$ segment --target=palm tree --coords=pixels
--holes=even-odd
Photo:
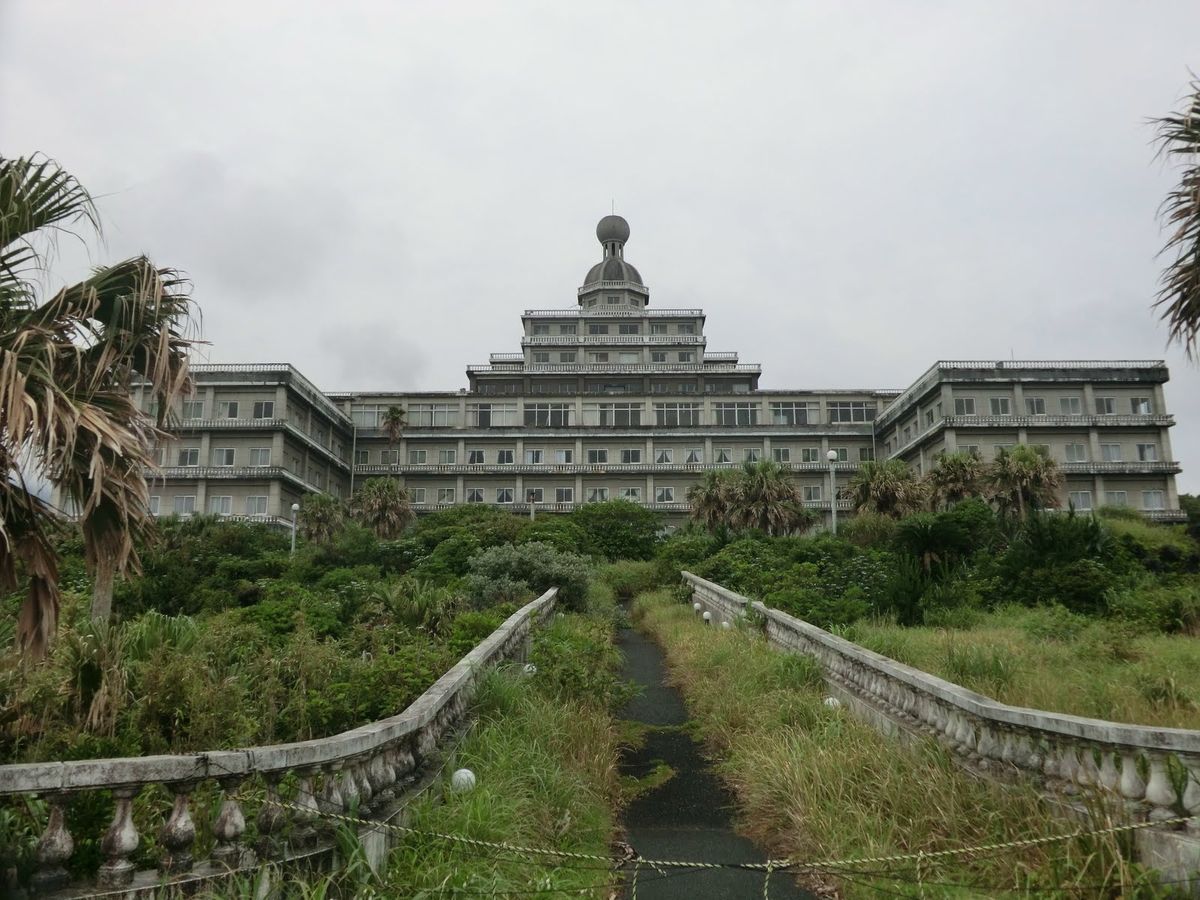
[[[813,524],[816,516],[803,505],[799,490],[777,463],[767,460],[755,463],[747,462],[732,483],[730,521],[735,527],[759,530],[769,535],[780,536],[805,531]]]
[[[77,226],[99,233],[99,219],[89,193],[54,161],[37,156],[0,160],[0,450],[6,471],[0,491],[0,590],[12,591],[27,577],[29,591],[18,616],[17,641],[24,654],[43,657],[56,630],[59,599],[57,557],[50,537],[59,516],[34,488],[43,481],[77,512],[87,564],[95,579],[92,616],[105,620],[110,616],[113,578],[139,566],[135,543],[152,527],[144,468],[153,465],[152,446],[168,436],[161,428],[173,403],[191,388],[188,365],[193,308],[188,282],[174,270],[156,266],[144,256],[96,269],[82,282],[62,288],[47,300],[39,300],[37,284],[47,269],[46,242]],[[131,397],[130,385],[138,379],[158,401],[158,422],[149,421]]]
[[[687,492],[687,500],[691,506],[690,518],[711,533],[715,533],[729,526],[734,492],[733,484],[735,473],[727,470],[710,470],[705,472],[701,480],[690,486]]]
[[[1027,518],[1030,509],[1058,506],[1057,493],[1063,482],[1063,475],[1058,466],[1043,449],[1018,444],[1010,450],[1001,449],[996,458],[987,468],[985,478],[989,488],[990,497],[1002,514],[1009,514],[1015,509],[1022,522]]]
[[[1162,274],[1158,298],[1153,305],[1164,308],[1161,317],[1168,322],[1170,340],[1179,342],[1191,359],[1197,359],[1197,339],[1200,334],[1200,81],[1193,81],[1189,87],[1192,92],[1182,112],[1155,120],[1159,154],[1184,166],[1178,187],[1169,194],[1160,208],[1160,216],[1169,236],[1162,253],[1174,252],[1175,257]]]
[[[357,522],[370,529],[381,539],[390,540],[399,536],[414,518],[407,493],[395,480],[384,478],[374,478],[368,480],[355,492],[350,501],[350,515]]]
[[[850,496],[856,512],[872,512],[895,517],[899,517],[921,509],[925,504],[925,489],[912,470],[906,463],[898,459],[882,461],[868,461],[863,463],[845,490]]]
[[[330,495],[321,493],[309,493],[302,498],[297,523],[300,533],[306,540],[316,543],[329,544],[341,529],[344,521],[344,511],[341,503]]]
[[[388,407],[381,420],[380,426],[388,440],[389,455],[393,460],[393,471],[395,471],[394,447],[399,441],[406,425],[406,412],[401,406],[393,405]]]
[[[984,463],[977,454],[965,452],[941,453],[935,459],[934,465],[924,478],[931,500],[931,505],[948,507],[964,499],[981,494],[983,490]]]

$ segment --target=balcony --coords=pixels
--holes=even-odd
[[[188,481],[203,480],[234,480],[267,481],[281,479],[289,481],[309,491],[318,492],[325,488],[308,481],[300,475],[282,466],[170,466],[161,468],[143,467],[143,475],[149,481],[184,480]]]
[[[590,335],[536,335],[523,337],[521,341],[522,346],[557,346],[568,347],[582,345],[703,345],[707,339],[701,335]],[[490,358],[494,360],[497,356],[505,356],[509,354],[491,354]]]
[[[947,416],[942,420],[946,427],[1008,427],[1013,428],[1036,427],[1067,428],[1106,427],[1169,427],[1175,424],[1173,416],[1166,414],[1134,415],[1005,415]]]
[[[1161,475],[1178,474],[1181,470],[1180,463],[1173,461],[1118,461],[1114,462],[1095,461],[1091,462],[1060,462],[1059,467],[1064,474],[1084,474]]]
[[[704,313],[702,309],[667,308],[630,310],[609,310],[601,308],[594,310],[584,310],[573,308],[558,309],[526,309],[523,314],[523,318],[569,318],[592,317],[601,318],[605,317],[624,318],[630,317],[671,318],[704,318]]]
[[[649,297],[649,286],[629,281],[597,281],[582,286],[577,289],[578,297],[601,290],[626,290]]]
[[[466,370],[470,374],[504,374],[508,373],[529,374],[682,374],[761,374],[761,366],[757,364],[699,364],[693,363],[663,364],[659,363],[643,364],[608,364],[592,363],[570,364],[539,364],[504,363],[496,365],[469,365]]]
[[[383,475],[425,476],[474,475],[508,476],[543,475],[607,475],[636,474],[697,475],[710,470],[738,470],[743,463],[648,463],[588,464],[584,463],[508,464],[485,463],[481,464],[365,464],[355,466],[355,473],[360,476]],[[830,466],[827,462],[809,463],[784,463],[780,466],[787,472],[799,474],[828,474]],[[834,469],[839,473],[855,473],[861,464],[853,462],[837,462]]]

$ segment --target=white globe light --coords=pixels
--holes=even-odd
[[[823,703],[825,707],[832,709],[837,709],[841,707],[841,702],[837,697],[829,696],[824,699]]]
[[[732,624],[727,620],[726,620],[722,622],[722,627],[727,630],[732,628]]]
[[[537,668],[535,664],[531,663],[526,663],[523,668],[524,675],[531,676],[537,674]]]
[[[830,462],[834,462],[838,460],[838,455],[837,451],[833,450],[829,450],[827,453],[827,458]]]
[[[711,612],[705,611],[702,616],[702,617],[706,624],[711,622],[712,616]]]
[[[693,602],[693,607],[694,611],[698,612],[700,611],[702,607],[700,603],[699,602],[695,602],[694,604]]]
[[[464,768],[456,771],[452,774],[451,781],[452,790],[457,793],[465,793],[471,791],[476,786],[476,776],[471,770]]]

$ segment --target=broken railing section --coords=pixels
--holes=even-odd
[[[322,813],[346,813],[355,808],[359,816],[385,812],[396,791],[411,781],[464,716],[481,673],[502,660],[525,660],[532,625],[551,614],[558,590],[553,588],[512,615],[400,714],[330,737],[296,743],[182,755],[0,766],[0,796],[37,795],[47,800],[49,821],[37,847],[33,892],[51,892],[68,886],[67,866],[74,851],[74,840],[65,823],[69,799],[80,792],[109,790],[114,800],[114,814],[99,843],[104,859],[95,879],[98,887],[110,890],[145,886],[176,879],[217,874],[252,863],[295,855],[318,846],[317,820]],[[140,791],[151,785],[163,785],[173,796],[173,804],[157,835],[162,850],[156,871],[138,872],[132,858],[141,840],[133,819],[133,801]],[[209,859],[197,864],[192,858],[197,832],[189,801],[197,786],[214,780],[222,792],[220,810],[211,828],[216,842]],[[249,779],[261,780],[266,794],[256,813],[257,842],[253,848],[244,844],[248,816],[239,798],[241,789]],[[286,778],[295,781],[295,800],[284,806],[279,789]]]
[[[781,649],[807,654],[820,662],[827,682],[859,699],[897,725],[931,735],[981,769],[998,774],[1025,773],[1061,793],[1071,795],[1094,789],[1122,799],[1136,818],[1184,827],[1179,818],[1192,816],[1185,828],[1200,835],[1200,731],[1130,725],[1006,705],[868,650],[799,619],[749,599],[685,571],[697,612],[709,612],[714,625],[751,616],[760,621],[769,641]]]

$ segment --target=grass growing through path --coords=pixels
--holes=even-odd
[[[666,590],[640,596],[634,613],[664,647],[671,672],[718,763],[716,768],[736,792],[745,831],[772,849],[772,855],[807,860],[871,857],[933,851],[1061,833],[1072,826],[1049,815],[1029,784],[1001,786],[964,772],[932,741],[907,746],[883,737],[842,710],[825,709],[819,670],[808,658],[776,652],[752,630],[706,628]],[[1022,895],[1074,897],[1159,896],[1144,872],[1128,864],[1113,838],[1092,838],[962,860],[858,867],[859,874],[830,874],[817,885],[845,896],[978,897],[1009,891]]]
[[[863,620],[839,632],[860,645],[1006,703],[1109,720],[1164,727],[1200,728],[1200,642],[1192,635],[1137,632],[1115,620],[1098,620],[1072,614],[1061,607],[1009,607],[981,615],[966,629],[913,627]]]

